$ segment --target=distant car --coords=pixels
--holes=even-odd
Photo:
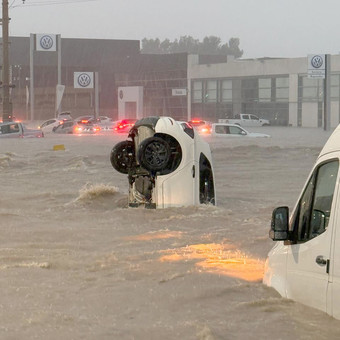
[[[112,118],[105,116],[100,116],[96,118],[94,117],[89,120],[89,121],[98,126],[102,129],[100,130],[113,130],[115,125],[115,123]]]
[[[200,134],[210,134],[211,132],[211,123],[207,121],[198,119],[193,119],[187,122]]]
[[[260,118],[255,115],[251,114],[236,114],[234,118],[230,119],[219,119],[218,123],[226,123],[238,125],[246,127],[253,127],[268,126],[270,125],[270,121],[266,119]]]
[[[84,122],[78,121],[80,122],[72,121],[67,121],[63,123],[52,129],[54,133],[69,134],[92,134],[97,133],[101,130],[99,126],[93,124],[93,123],[86,121],[88,122]]]
[[[53,118],[48,120],[47,120],[41,124],[38,128],[39,129],[43,131],[45,133],[49,133],[53,132],[53,128],[63,123],[68,120],[65,118]]]
[[[212,136],[229,138],[246,137],[261,137],[265,138],[266,137],[270,137],[270,135],[265,134],[261,133],[249,132],[240,126],[239,125],[231,124],[217,123],[213,123],[211,129],[211,134]]]
[[[63,111],[65,112],[60,112],[62,113],[58,114],[57,118],[65,120],[73,120],[73,117],[71,116],[71,112],[67,111]]]
[[[114,132],[121,133],[128,133],[129,131],[135,123],[136,123],[137,119],[125,119],[118,121],[114,127]]]
[[[170,117],[146,117],[136,122],[130,131],[127,140],[117,143],[113,148],[110,155],[111,164],[119,173],[128,174],[129,195],[128,202],[130,207],[143,206],[147,208],[163,208],[207,204],[215,204],[215,186],[211,152],[209,145],[187,122],[179,122]]]
[[[4,123],[0,123],[0,138],[35,138],[33,137],[39,138],[44,137],[44,133],[40,130],[30,129],[25,127],[23,123],[17,122],[2,122]]]

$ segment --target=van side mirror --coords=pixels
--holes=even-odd
[[[275,241],[288,240],[289,216],[289,208],[285,206],[283,207],[279,207],[275,209],[274,210],[272,214],[271,227],[270,231],[269,232],[269,237],[273,240]]]

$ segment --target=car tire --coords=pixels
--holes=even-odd
[[[151,137],[144,140],[140,145],[137,153],[137,157],[138,161],[143,168],[149,171],[154,172],[161,171],[165,169],[168,165],[170,160],[171,152],[169,143],[163,139],[159,137]]]
[[[207,168],[203,169],[200,174],[200,195],[199,199],[201,204],[211,204],[215,205],[214,185],[213,174],[211,169]]]
[[[135,152],[134,143],[131,141],[123,141],[116,144],[111,151],[110,158],[111,163],[114,169],[121,173],[126,174],[130,172],[128,171],[136,166],[135,156]]]

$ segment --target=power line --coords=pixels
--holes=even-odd
[[[11,4],[10,8],[23,7],[45,6],[54,5],[70,4],[79,3],[89,2],[100,1],[100,0],[59,0],[46,1],[48,0],[42,1],[38,1],[26,2],[22,4],[14,5],[15,0],[13,0],[12,4]],[[28,1],[30,0],[26,0],[24,1]]]

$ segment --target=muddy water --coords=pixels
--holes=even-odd
[[[272,208],[284,204],[292,207],[322,146],[329,134],[319,129],[265,128],[272,138],[251,140],[233,140],[209,139],[213,152],[217,190],[217,206],[186,207],[161,210],[127,209],[127,176],[115,172],[108,161],[111,147],[125,136],[63,136],[47,135],[45,139],[0,140],[0,245],[0,339],[131,339],[337,339],[340,334],[340,322],[318,311],[282,298],[272,289],[262,285],[263,264],[273,242],[267,238]],[[53,145],[64,144],[65,150],[53,151]]]

